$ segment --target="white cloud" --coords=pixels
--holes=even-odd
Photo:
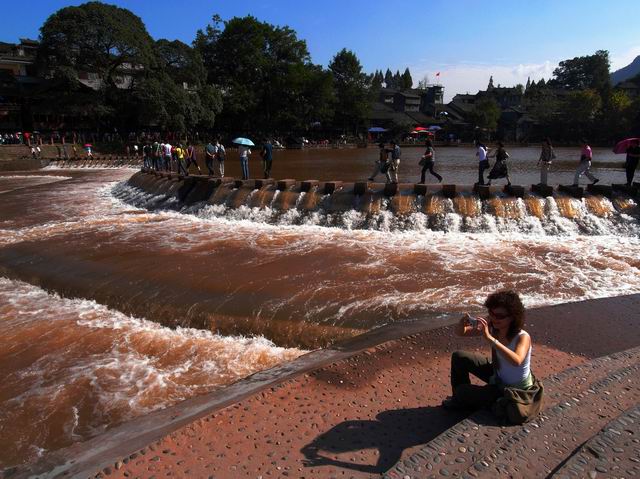
[[[482,62],[471,62],[462,60],[456,63],[440,64],[438,68],[426,68],[423,62],[410,68],[415,84],[425,76],[432,82],[441,83],[445,88],[445,102],[449,102],[457,93],[467,93],[475,94],[479,90],[485,90],[492,75],[495,85],[512,86],[519,84],[526,84],[527,78],[538,81],[542,78],[546,80],[552,78],[553,70],[558,66],[558,61],[548,61],[537,64],[519,64],[515,65],[501,64],[490,64]],[[627,66],[640,54],[640,45],[630,48],[626,51],[611,55],[611,72]],[[436,72],[440,72],[440,76],[436,77]]]
[[[447,65],[438,70],[426,70],[416,67],[410,68],[412,72],[416,72],[413,76],[416,83],[426,75],[430,81],[442,84],[445,88],[445,102],[449,102],[457,93],[467,93],[475,94],[479,90],[483,90],[487,87],[490,77],[493,76],[494,85],[513,86],[520,84],[526,85],[527,78],[537,81],[544,77],[547,81],[551,76],[558,63],[547,62],[540,64],[492,65],[477,63],[462,63],[455,65]],[[435,76],[439,70],[440,76]]]
[[[611,61],[611,66],[610,71],[613,72],[622,68],[630,64],[636,57],[640,55],[640,45],[631,48],[625,52],[617,55],[612,55],[610,59]]]

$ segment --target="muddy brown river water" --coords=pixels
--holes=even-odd
[[[184,208],[125,184],[135,170],[80,170],[50,168],[31,173],[14,172],[0,177],[0,358],[0,469],[34,460],[41,455],[95,435],[122,421],[215,389],[304,353],[390,322],[429,317],[437,322],[452,314],[477,310],[487,293],[502,287],[516,288],[531,306],[640,292],[640,229],[637,204],[632,198],[618,198],[493,200],[487,204],[473,198],[443,201],[432,215],[416,210],[401,219],[383,207],[372,216],[349,210],[327,214],[321,210],[302,213],[294,208],[285,215],[271,208],[199,204]],[[273,175],[279,178],[358,181],[369,175],[376,150],[276,151]],[[437,166],[447,182],[471,184],[476,176],[473,149],[439,148]],[[512,149],[514,183],[537,183],[537,148]],[[604,183],[623,182],[622,158],[596,149],[597,173]],[[571,183],[575,150],[559,149],[552,182]],[[404,181],[417,181],[420,150],[406,148],[400,174]],[[237,175],[240,170],[232,153],[227,161],[227,175]],[[259,164],[254,158],[251,165],[255,177]]]

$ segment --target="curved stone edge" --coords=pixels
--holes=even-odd
[[[589,440],[561,467],[550,477],[560,479],[565,479],[587,477],[595,477],[599,474],[609,474],[624,477],[636,476],[640,474],[640,405],[636,405],[612,421]]]
[[[86,441],[50,453],[34,464],[21,466],[9,472],[5,477],[13,479],[24,478],[86,478],[115,463],[121,458],[141,449],[186,425],[198,419],[237,403],[243,399],[279,385],[302,375],[345,360],[373,347],[382,348],[389,346],[400,340],[412,337],[423,332],[446,327],[456,323],[457,319],[447,319],[436,323],[431,319],[389,324],[341,342],[328,349],[315,350],[289,362],[258,372],[213,392],[183,401],[173,406],[128,421]]]

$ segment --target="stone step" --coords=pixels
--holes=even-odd
[[[636,405],[615,419],[589,440],[565,463],[550,477],[557,479],[567,479],[604,476],[609,477],[629,477],[640,476],[640,405]]]
[[[493,415],[487,410],[478,411],[431,441],[405,460],[400,461],[383,476],[390,479],[406,478],[447,477],[545,477],[596,431],[623,410],[635,405],[640,389],[640,347],[596,359],[544,380],[545,392],[545,407],[540,416],[531,422],[522,426],[501,426]]]

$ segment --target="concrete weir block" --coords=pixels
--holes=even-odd
[[[476,184],[474,187],[473,191],[477,194],[480,199],[484,200],[490,198],[492,194],[491,187],[488,185],[481,185]]]
[[[295,185],[296,181],[295,179],[282,179],[284,180],[279,180],[276,185],[276,189],[282,191],[286,190]]]
[[[442,185],[441,190],[444,197],[452,199],[456,196],[456,185]]]
[[[631,196],[636,195],[640,192],[640,184],[634,182],[631,187],[625,184],[612,184],[612,190],[623,193]]]
[[[397,195],[399,191],[399,185],[396,183],[385,183],[384,188],[384,195],[387,197],[391,197]]]
[[[181,201],[184,201],[185,199],[197,183],[197,179],[192,177],[187,177],[182,181],[182,185],[178,189],[176,193],[177,198]]]
[[[260,189],[264,187],[269,185],[274,184],[275,180],[270,178],[266,179],[258,179],[254,180],[254,185],[256,189]]]
[[[539,195],[543,197],[549,197],[553,195],[553,187],[546,185],[539,184],[535,184],[531,186],[531,191],[534,193]]]
[[[319,184],[318,180],[306,180],[301,182],[301,186],[300,188],[301,192],[308,192]]]
[[[368,182],[357,182],[355,183],[354,184],[354,188],[353,192],[355,196],[356,195],[360,196],[368,192]]]
[[[256,187],[256,180],[235,180],[233,185],[237,188],[246,188],[255,189]]]
[[[559,185],[558,187],[558,191],[566,193],[576,198],[580,199],[584,197],[584,190],[582,187],[569,185]]]
[[[413,189],[413,193],[417,196],[426,196],[427,192],[427,185],[425,184],[419,183],[421,184],[414,184]]]
[[[506,186],[505,186],[503,191],[507,194],[511,196],[520,198],[524,197],[525,192],[525,188],[523,186],[517,185],[508,185]]]
[[[609,185],[589,184],[587,187],[587,191],[592,194],[604,196],[611,199],[613,192],[613,188]]]
[[[342,181],[330,181],[324,183],[324,187],[323,192],[325,194],[332,194],[337,190],[341,188],[342,188]]]

